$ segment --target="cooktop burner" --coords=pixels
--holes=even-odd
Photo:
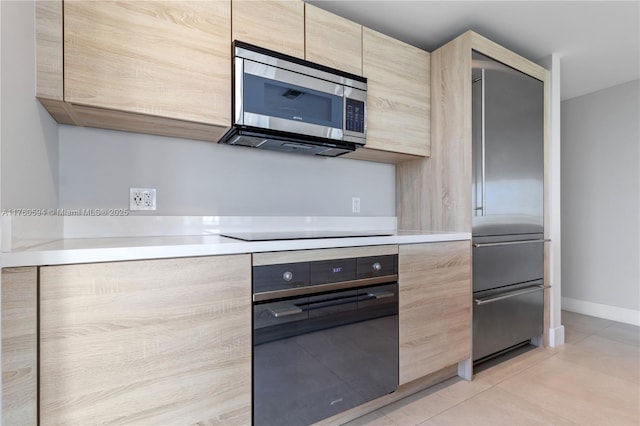
[[[232,232],[219,234],[222,236],[247,241],[261,241],[284,240],[309,239],[336,238],[362,237],[381,236],[389,236],[394,234],[388,231],[289,231],[285,232]]]

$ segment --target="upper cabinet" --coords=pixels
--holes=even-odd
[[[235,39],[368,78],[367,131],[367,147],[347,155],[351,158],[395,163],[430,155],[430,61],[428,53],[299,0],[255,1],[251,0],[179,1],[166,2],[129,0],[115,1],[56,1],[38,0],[36,4],[37,97],[58,122],[79,125],[203,140],[218,141],[231,124],[232,82],[232,55],[231,42]]]
[[[39,1],[36,8],[37,32],[37,63],[38,67],[37,96],[57,121],[72,124],[216,141],[230,122],[231,101],[230,97],[231,71],[230,45],[231,0],[220,0],[210,2],[192,1],[159,2],[123,1],[110,2],[90,1],[59,2]]]
[[[430,57],[429,53],[367,28],[363,28],[363,75],[368,78],[367,109],[367,148],[399,154],[402,160],[402,154],[416,156],[430,156]]]
[[[224,126],[229,124],[231,106],[229,97],[230,73],[229,39],[230,25],[230,1],[155,2],[127,1],[111,2],[73,1],[64,3],[64,100],[70,103]]]
[[[238,40],[300,58],[304,58],[304,2],[296,0],[275,0],[271,1],[239,0],[232,0],[232,39]]]
[[[305,56],[306,60],[324,65],[357,75],[362,75],[362,26],[356,23],[309,4],[305,4]]]

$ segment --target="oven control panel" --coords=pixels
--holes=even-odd
[[[365,281],[359,285],[376,284],[384,281],[388,282],[397,280],[397,254],[389,255],[358,257],[305,262],[299,262],[253,266],[253,286],[254,301],[265,300],[280,297],[288,297],[305,293],[305,288],[317,286],[325,286],[327,291],[331,291],[335,287],[343,288],[359,281]]]

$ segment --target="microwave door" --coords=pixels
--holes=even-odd
[[[245,59],[238,58],[242,63],[236,70],[241,70],[241,74],[236,76],[236,124],[331,139],[343,140],[343,86],[313,77],[285,70]]]

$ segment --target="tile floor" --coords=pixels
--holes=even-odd
[[[369,425],[401,426],[410,425],[524,425],[535,424],[624,425],[640,425],[640,328],[611,321],[563,311],[562,322],[565,327],[565,345],[559,348],[535,348],[523,349],[520,355],[494,365],[484,365],[475,375],[473,381],[469,382],[454,378],[347,423],[348,426]]]

